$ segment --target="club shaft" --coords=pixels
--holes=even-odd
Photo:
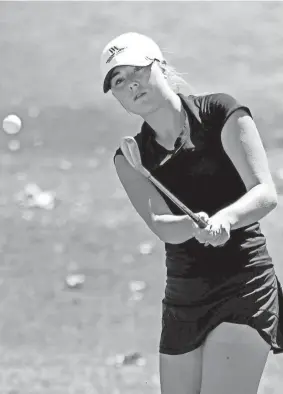
[[[137,170],[147,178],[177,206],[187,215],[198,224],[199,227],[204,228],[208,225],[207,224],[204,219],[203,219],[198,216],[193,212],[175,196],[164,186],[153,176],[151,174],[142,164],[139,149],[137,143],[133,137],[126,137],[122,140],[121,147],[122,151],[125,157],[131,166]]]
[[[202,219],[200,218],[194,213],[184,204],[174,195],[164,186],[154,177],[148,172],[147,177],[152,183],[170,199],[177,206],[186,214],[192,219],[202,228],[206,227],[207,226],[206,222]]]

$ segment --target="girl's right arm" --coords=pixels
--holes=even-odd
[[[162,196],[149,180],[132,167],[122,155],[117,155],[114,162],[118,176],[134,208],[154,234],[158,236],[163,242],[174,244],[182,243],[189,239],[194,237],[195,231],[195,225],[188,215],[177,216],[172,213]]]

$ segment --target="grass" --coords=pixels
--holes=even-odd
[[[282,3],[275,2],[0,2],[0,118],[11,112],[19,113],[24,123],[23,131],[18,137],[22,149],[11,153],[7,147],[11,137],[0,134],[1,183],[0,188],[0,216],[1,220],[0,247],[1,258],[0,269],[0,342],[1,346],[0,379],[0,394],[64,394],[68,393],[87,394],[159,394],[157,357],[161,309],[165,277],[163,246],[149,231],[134,212],[119,183],[112,164],[112,157],[122,135],[135,133],[140,123],[135,117],[127,116],[110,97],[102,96],[98,62],[100,51],[110,38],[125,31],[135,30],[152,36],[168,53],[169,58],[179,71],[187,73],[186,78],[199,91],[228,91],[251,107],[266,147],[271,168],[279,193],[283,192],[283,182],[276,174],[282,164],[282,60],[283,56]],[[28,182],[35,182],[43,188],[56,191],[58,203],[54,211],[32,210],[19,206],[16,196]],[[282,226],[279,219],[283,212],[282,194],[278,208],[262,222],[279,277],[283,280],[282,257]],[[260,394],[280,394],[282,357],[271,355],[261,384]],[[107,364],[109,357],[139,351],[147,361],[144,367],[129,366],[118,368]],[[66,275],[73,271],[85,274],[86,280],[82,289],[68,289],[65,284]],[[143,299],[132,303],[129,282],[133,280],[143,280],[146,284]],[[152,254],[143,255],[138,247],[145,241],[153,244]]]

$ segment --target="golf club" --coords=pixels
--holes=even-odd
[[[203,219],[199,217],[193,212],[175,196],[164,186],[155,178],[151,174],[142,164],[139,148],[137,143],[134,137],[128,136],[122,139],[121,144],[121,149],[126,159],[131,166],[137,170],[148,179],[161,191],[177,206],[186,214],[192,219],[194,220],[197,225],[201,228],[206,228],[207,224]]]

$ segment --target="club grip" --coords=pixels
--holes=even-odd
[[[205,228],[207,226],[207,222],[203,219],[202,218],[198,218],[196,221],[198,226],[201,228]]]
[[[198,215],[194,213],[182,204],[184,209],[183,209],[187,215],[191,217],[200,228],[205,228],[207,226],[207,222],[203,218],[198,216]]]

